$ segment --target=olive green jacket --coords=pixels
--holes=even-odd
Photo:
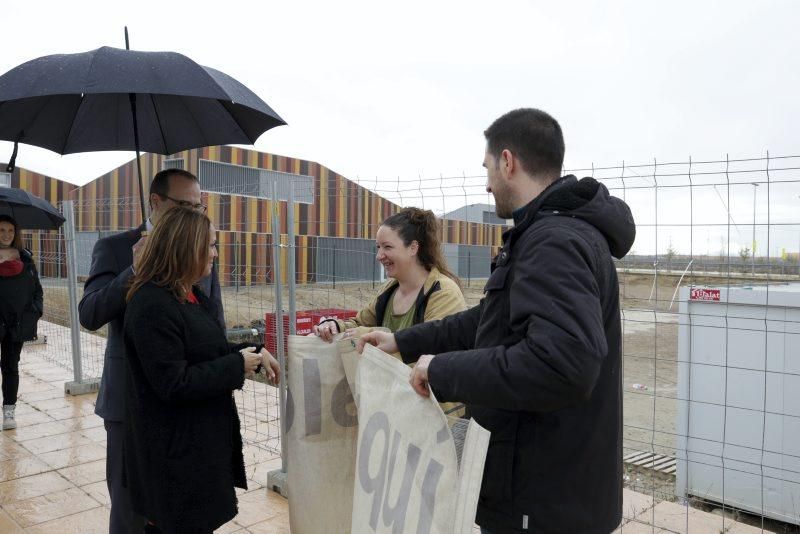
[[[466,303],[460,288],[456,282],[442,273],[434,267],[430,272],[416,300],[414,324],[440,319],[467,309]],[[340,332],[344,331],[349,328],[381,326],[392,295],[399,285],[396,280],[390,279],[380,289],[375,298],[352,319],[336,321]]]
[[[467,309],[466,303],[460,288],[456,282],[442,273],[434,267],[425,282],[416,300],[415,309],[414,324],[440,319]],[[362,327],[362,334],[365,328],[377,327],[381,326],[392,295],[399,285],[396,280],[391,279],[382,286],[377,295],[355,318],[343,321],[336,320],[340,333],[350,328]],[[464,415],[463,405],[456,403],[439,403],[442,410],[448,415],[455,417],[460,417]],[[393,355],[401,360],[399,353]]]

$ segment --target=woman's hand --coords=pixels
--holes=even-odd
[[[244,374],[245,378],[251,378],[260,364],[262,363],[262,354],[255,352],[255,347],[248,347],[241,350],[240,352],[244,360]]]
[[[318,325],[313,326],[312,330],[314,334],[320,337],[323,341],[332,342],[335,335],[339,333],[338,324],[333,320],[327,320],[324,316]]]
[[[280,370],[279,363],[273,355],[265,349],[263,347],[260,354],[261,356],[261,364],[265,372],[270,383],[274,385],[278,384],[280,380]]]

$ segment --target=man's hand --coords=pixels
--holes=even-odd
[[[360,337],[358,341],[357,349],[359,353],[362,353],[366,344],[368,343],[375,346],[382,351],[390,354],[398,352],[399,349],[396,343],[394,334],[388,332],[375,331],[364,334]]]
[[[279,363],[270,352],[263,348],[261,349],[261,364],[267,375],[269,382],[274,385],[278,384],[280,380],[280,370]]]
[[[139,240],[132,246],[132,251],[133,257],[132,268],[135,270],[137,263],[137,261],[143,250],[147,239],[147,234],[141,236]]]
[[[338,324],[334,321],[327,320],[323,317],[319,325],[314,325],[312,328],[312,334],[319,336],[324,341],[331,343],[335,335],[339,333]]]
[[[410,383],[415,392],[424,397],[429,397],[430,393],[428,381],[428,369],[430,361],[434,358],[434,355],[422,355],[417,362],[412,371],[410,379]]]

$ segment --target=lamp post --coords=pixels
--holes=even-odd
[[[754,186],[753,193],[753,221],[752,240],[751,247],[752,245],[751,256],[752,274],[755,275],[755,260],[756,238],[756,197],[757,187],[760,185],[754,181],[750,184]]]

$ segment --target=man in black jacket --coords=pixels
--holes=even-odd
[[[361,339],[388,352],[400,352],[406,363],[417,362],[410,381],[418,394],[429,395],[429,386],[439,401],[466,402],[471,417],[492,432],[476,519],[485,533],[541,532],[607,533],[616,528],[622,517],[622,448],[621,331],[618,281],[612,257],[623,258],[634,242],[635,226],[629,207],[593,178],[560,177],[565,145],[559,124],[545,112],[533,109],[518,109],[498,118],[486,131],[487,191],[494,195],[498,217],[514,219],[514,226],[503,235],[503,248],[495,260],[479,306],[435,322],[424,323],[394,334],[370,333]]]
[[[123,484],[123,458],[126,367],[122,332],[125,308],[125,298],[133,272],[132,267],[134,256],[147,238],[142,232],[151,230],[165,211],[176,205],[185,206],[203,211],[207,208],[202,204],[199,181],[192,173],[178,169],[167,169],[156,174],[150,186],[150,201],[151,211],[149,219],[138,228],[101,239],[96,244],[93,251],[90,273],[85,283],[84,294],[79,304],[80,325],[89,330],[96,330],[109,323],[109,328],[102,376],[95,411],[104,421],[107,437],[106,477],[111,501],[110,534],[143,532],[145,519],[132,512],[129,491]],[[225,326],[221,298],[221,292],[215,266],[210,276],[201,280],[200,287],[215,306],[220,325]]]

